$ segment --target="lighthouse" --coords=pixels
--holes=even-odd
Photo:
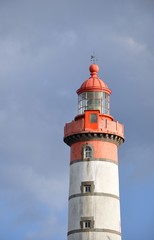
[[[69,188],[68,227],[67,240],[121,240],[120,202],[119,193],[118,155],[118,146],[124,142],[124,127],[110,115],[110,97],[111,91],[105,82],[98,77],[99,68],[97,64],[93,64],[89,67],[90,73],[90,77],[82,83],[80,87],[77,91],[78,99],[78,112],[73,121],[65,124],[64,131],[64,141],[70,148],[70,167]]]

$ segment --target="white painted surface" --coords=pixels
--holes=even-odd
[[[80,229],[80,223],[81,217],[93,217],[95,222],[94,223],[94,228],[115,230],[119,232],[121,231],[120,224],[120,211],[119,200],[114,198],[101,196],[85,196],[83,197],[78,197],[74,198],[69,201],[69,216],[68,231],[70,231],[76,229]]]
[[[91,195],[87,196],[82,196],[74,197],[69,200],[69,212],[68,231],[76,230],[81,229],[80,222],[82,217],[93,217],[94,221],[94,229],[107,229],[116,231],[121,233],[120,218],[120,201],[111,195],[119,196],[119,186],[118,165],[111,162],[93,160],[95,161],[88,161],[78,162],[71,164],[70,169],[70,177],[69,196],[76,194],[80,194],[81,192],[80,186],[82,181],[94,181],[95,188],[94,189],[94,193],[107,194],[112,196],[96,196]],[[121,240],[121,236],[112,233],[98,232],[85,232],[81,233],[75,233],[68,236],[68,240]]]
[[[103,193],[108,193],[113,194],[117,196],[119,196],[119,184],[118,167],[117,165],[111,162],[99,161],[90,161],[88,162],[81,162],[75,163],[70,166],[70,177],[69,196],[70,196],[74,194],[81,193],[80,187],[82,181],[94,181],[94,183],[95,187],[94,192]]]
[[[121,236],[110,233],[100,232],[102,233],[98,232],[100,233],[95,232],[95,233],[90,232],[87,232],[83,233],[76,233],[68,236],[68,240],[121,240]]]

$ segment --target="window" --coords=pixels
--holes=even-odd
[[[94,227],[94,222],[93,217],[81,217],[80,225],[82,229],[88,229],[86,230],[90,229],[93,229]]]
[[[94,190],[94,182],[92,181],[83,181],[85,182],[81,182],[81,187],[80,188],[82,193],[87,194],[93,194]]]
[[[91,185],[85,185],[84,188],[84,192],[88,193],[91,192]]]
[[[85,159],[93,157],[92,156],[92,150],[90,146],[85,146],[84,149],[84,157]]]
[[[107,93],[103,93],[102,104],[103,113],[105,114],[109,114],[109,109],[110,111],[109,107],[110,108],[109,104],[110,102],[109,95]]]
[[[93,145],[86,143],[88,144],[84,144],[82,148],[82,156],[83,160],[91,160],[93,157]]]
[[[84,224],[84,228],[91,228],[91,221],[85,221]]]
[[[93,123],[97,123],[97,114],[90,114],[90,122]]]

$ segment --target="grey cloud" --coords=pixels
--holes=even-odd
[[[20,238],[28,240],[43,239],[63,239],[66,235],[67,215],[66,217],[69,165],[69,147],[63,144],[63,127],[65,123],[72,120],[77,113],[77,98],[76,91],[84,80],[89,77],[90,54],[95,50],[100,68],[99,75],[113,91],[111,98],[111,112],[116,119],[125,124],[126,143],[120,150],[120,183],[122,195],[122,199],[128,201],[130,208],[136,208],[137,194],[129,200],[129,196],[135,194],[130,186],[136,186],[137,190],[153,182],[153,138],[152,134],[153,128],[153,79],[154,75],[153,56],[153,1],[111,1],[107,3],[103,1],[48,1],[15,1],[0,1],[0,14],[3,21],[0,22],[0,126],[1,137],[0,142],[1,163],[0,186],[1,202],[11,211],[7,219],[9,227],[13,230],[12,217],[18,226],[19,223],[21,232],[26,221],[31,223],[32,230],[26,229],[26,233],[22,233]],[[136,224],[136,229],[130,230],[131,214],[125,221],[125,217],[129,210],[122,200],[122,213],[127,229],[124,226],[124,234],[127,240],[133,239],[132,234],[138,238],[141,227],[146,225],[143,237],[149,231],[147,227],[150,223],[147,216],[140,226]],[[1,232],[2,239],[10,239],[8,234]],[[153,197],[152,190],[146,193]],[[61,228],[57,236],[57,226]],[[17,234],[13,232],[13,237],[17,239]],[[143,200],[140,205],[144,209]],[[148,207],[147,212],[151,218]],[[144,201],[150,201],[143,197]],[[45,215],[46,210],[50,213]],[[16,210],[19,214],[15,215]]]

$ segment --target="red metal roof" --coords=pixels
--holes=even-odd
[[[99,70],[99,68],[97,64],[92,64],[89,68],[89,69],[91,73],[91,77],[83,82],[81,86],[77,91],[77,94],[83,93],[83,92],[100,91],[107,92],[105,93],[111,94],[111,90],[110,90],[105,82],[99,78],[97,74]]]

